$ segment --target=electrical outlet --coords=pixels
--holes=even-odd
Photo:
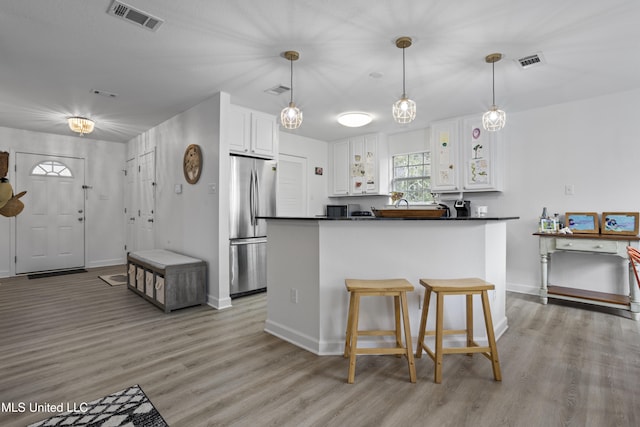
[[[565,184],[565,195],[569,196],[573,196],[575,193],[575,186],[572,184]]]
[[[297,304],[299,301],[298,294],[298,290],[294,288],[291,288],[290,291],[290,301],[295,304]]]

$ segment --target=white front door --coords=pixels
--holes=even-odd
[[[85,229],[84,225],[85,215],[84,192],[84,159],[80,158],[41,155],[24,153],[16,153],[16,178],[15,189],[26,190],[27,194],[21,198],[25,206],[23,211],[16,218],[16,274],[85,267]]]
[[[140,156],[139,161],[139,202],[140,202],[137,220],[138,222],[137,229],[139,233],[136,250],[147,250],[155,248],[154,241],[154,220],[155,198],[155,151],[150,151]]]

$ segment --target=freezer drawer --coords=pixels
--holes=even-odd
[[[230,297],[236,297],[266,290],[267,285],[266,262],[266,238],[256,238],[254,239],[239,239],[230,241]]]

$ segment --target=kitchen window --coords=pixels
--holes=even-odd
[[[430,191],[431,159],[429,151],[396,155],[392,156],[392,167],[393,171],[392,184],[392,191],[405,193],[403,197],[411,203],[424,203],[433,201],[433,197]]]

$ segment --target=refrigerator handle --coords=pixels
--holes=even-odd
[[[255,201],[254,205],[255,211],[254,215],[255,221],[255,225],[258,225],[258,221],[257,217],[259,216],[260,212],[260,186],[258,174],[259,173],[255,172]]]
[[[255,226],[255,207],[254,209],[255,201],[254,199],[255,197],[254,172],[255,171],[251,170],[250,184],[249,189],[249,202],[250,220],[251,226]]]

